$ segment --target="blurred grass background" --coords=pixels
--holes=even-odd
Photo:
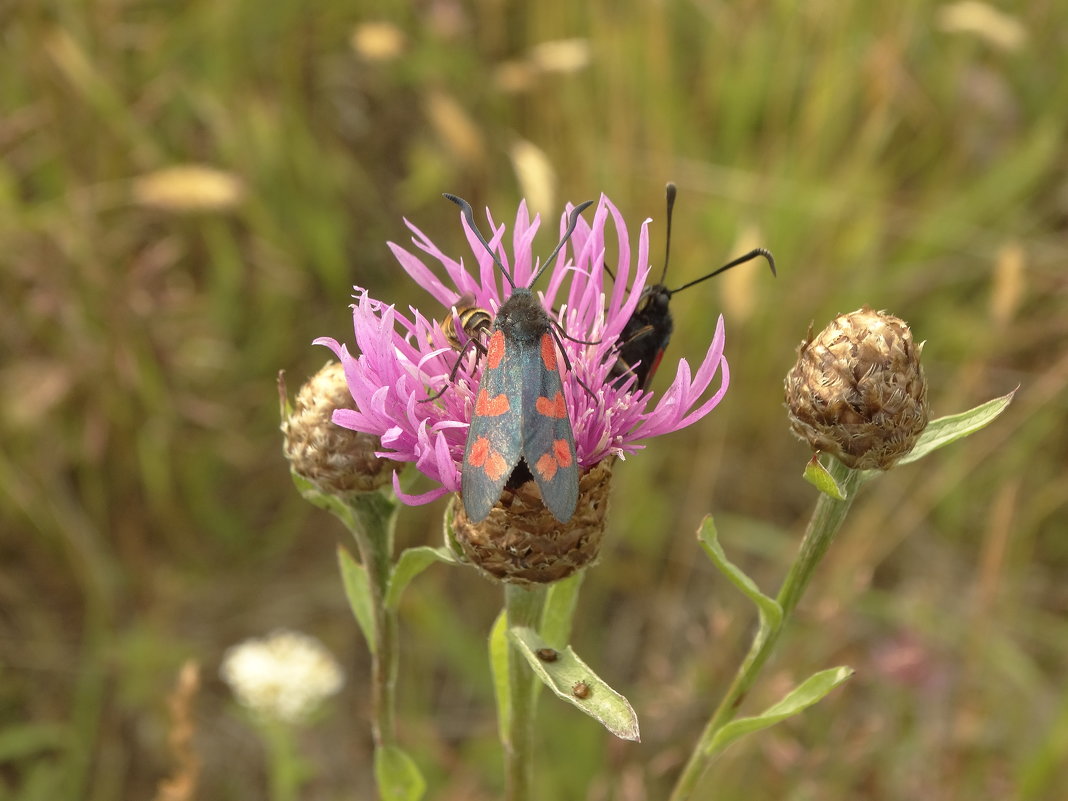
[[[665,438],[616,468],[615,507],[600,565],[587,576],[575,647],[631,700],[642,718],[642,744],[615,743],[594,723],[546,698],[542,710],[542,798],[661,799],[745,648],[754,613],[698,555],[693,533],[703,513],[714,512],[728,553],[772,592],[792,558],[814,495],[799,477],[808,454],[786,431],[780,383],[808,326],[867,303],[905,317],[925,346],[933,413],[951,414],[1022,385],[1006,416],[976,437],[870,485],[805,601],[780,654],[746,708],[756,711],[816,669],[847,662],[857,677],[804,716],[736,746],[719,761],[709,799],[1064,798],[1068,787],[1068,589],[1066,222],[1068,218],[1068,8],[1045,1],[1010,15],[982,3],[676,2],[506,3],[498,0],[195,2],[8,0],[0,6],[0,442],[0,796],[25,800],[151,798],[171,767],[165,699],[186,657],[202,662],[205,685],[194,707],[202,799],[262,797],[264,752],[216,676],[226,646],[282,625],[315,633],[342,657],[350,682],[329,716],[301,734],[314,773],[305,799],[371,798],[365,655],[335,571],[336,522],[296,497],[280,452],[274,375],[285,367],[292,390],[327,359],[313,337],[352,338],[347,303],[354,282],[402,305],[429,299],[403,279],[384,242],[407,242],[404,215],[455,254],[465,246],[448,190],[508,221],[522,195],[555,222],[563,203],[609,193],[634,226],[651,215],[654,264],[662,259],[664,181],[679,183],[670,284],[684,283],[758,243],[776,254],[779,279],[754,264],[676,297],[672,358],[702,355],[718,313],[726,315],[733,387],[719,410],[686,434]],[[472,571],[437,566],[416,581],[403,608],[402,732],[440,800],[498,798],[500,774],[484,640],[501,594]],[[441,505],[405,512],[400,544],[439,543]]]

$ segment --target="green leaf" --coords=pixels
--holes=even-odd
[[[835,688],[852,676],[854,672],[852,668],[842,666],[822,671],[812,676],[785,696],[782,700],[767,709],[760,716],[740,718],[730,722],[717,731],[705,750],[706,755],[711,755],[720,751],[739,738],[747,734],[767,728],[797,714],[822,699]]]
[[[443,562],[456,565],[457,561],[447,547],[435,548],[428,546],[421,546],[405,549],[401,554],[393,570],[390,580],[386,601],[387,608],[396,609],[403,593],[410,582],[430,565],[436,562]]]
[[[567,578],[553,583],[549,587],[539,629],[544,639],[552,646],[561,647],[565,645],[570,637],[572,623],[580,589],[585,575],[585,570],[579,570]]]
[[[291,470],[291,476],[294,484],[303,498],[314,505],[330,512],[336,516],[351,528],[350,524],[352,513],[346,504],[336,496],[321,491],[309,480]]]
[[[718,541],[718,533],[713,519],[710,515],[705,517],[697,534],[702,547],[719,570],[744,594],[757,605],[763,628],[776,629],[781,625],[783,614],[781,606],[776,600],[762,593],[754,581],[739,568],[730,562]]]
[[[376,645],[373,601],[365,567],[351,556],[343,547],[338,546],[338,559],[347,599],[368,644],[369,650],[374,654]]]
[[[575,706],[598,721],[619,738],[634,741],[640,740],[637,716],[627,699],[613,689],[590,669],[569,646],[563,649],[554,649],[531,628],[515,627],[507,631],[512,641],[523,655],[534,672],[548,688],[560,698]]]
[[[803,474],[804,479],[814,486],[820,491],[838,501],[846,501],[846,493],[823,464],[819,461],[818,456],[814,455],[808,463]]]
[[[488,644],[491,670],[498,715],[499,736],[502,743],[508,742],[511,728],[511,710],[509,688],[509,645],[507,635],[507,618],[506,611],[502,609],[494,623],[490,633]]]
[[[446,504],[445,513],[443,516],[443,530],[445,547],[452,553],[454,560],[457,564],[467,564],[468,560],[461,545],[456,537],[454,523],[453,502]]]
[[[994,399],[972,409],[955,415],[946,416],[930,421],[913,450],[896,463],[901,465],[916,461],[935,450],[982,429],[999,416],[1009,405],[1013,399],[1016,389],[1006,395]]]
[[[425,793],[426,783],[416,764],[406,752],[395,746],[385,746],[375,750],[374,761],[375,776],[381,801],[419,801]]]

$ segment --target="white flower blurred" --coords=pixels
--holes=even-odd
[[[261,639],[250,639],[227,649],[219,674],[229,686],[240,703],[263,718],[292,724],[302,722],[328,697],[338,692],[344,683],[343,671],[331,653],[314,637],[292,631],[278,630]]]

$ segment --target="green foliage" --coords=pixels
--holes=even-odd
[[[660,265],[662,183],[679,182],[670,284],[683,283],[756,243],[776,253],[778,279],[743,269],[675,298],[676,332],[653,390],[667,387],[674,359],[702,354],[720,312],[725,315],[732,386],[720,408],[691,433],[659,440],[617,466],[606,549],[585,582],[573,641],[583,654],[605,655],[643,722],[643,743],[577,769],[567,758],[542,767],[545,787],[615,788],[630,781],[659,798],[747,636],[748,602],[705,580],[689,532],[708,511],[732,522],[731,556],[765,587],[792,556],[813,493],[795,477],[804,452],[785,429],[780,383],[808,324],[868,303],[904,317],[923,340],[933,409],[949,413],[1022,386],[997,424],[925,461],[865,486],[855,519],[813,584],[776,664],[855,664],[849,703],[807,710],[802,733],[787,723],[720,755],[716,798],[1057,797],[1068,782],[1063,575],[1068,568],[1065,423],[1063,166],[1068,156],[1068,13],[1062,4],[1000,4],[1013,16],[949,25],[950,3],[757,4],[379,3],[373,12],[345,3],[75,3],[48,0],[0,4],[0,340],[0,509],[2,717],[67,732],[63,746],[7,755],[0,796],[16,798],[152,798],[171,769],[165,699],[181,660],[194,653],[212,676],[227,645],[281,625],[313,630],[348,655],[351,705],[367,680],[332,551],[336,522],[298,497],[282,462],[273,384],[284,367],[293,390],[327,358],[313,337],[352,339],[347,305],[354,282],[401,308],[430,298],[403,278],[384,242],[407,243],[406,216],[452,254],[467,246],[443,191],[459,192],[505,220],[533,184],[551,184],[546,230],[564,203],[608,193],[632,223],[652,215],[650,261]],[[400,603],[407,654],[399,681],[405,741],[440,795],[499,795],[482,637],[500,594],[471,569],[424,571]],[[263,793],[261,753],[224,721],[224,688],[207,680],[198,699],[199,796],[227,801]],[[371,797],[371,748],[351,733],[363,710],[351,706],[305,734],[327,797]],[[405,36],[400,57],[376,61],[354,52],[350,37],[360,22],[388,20]],[[440,546],[440,505],[402,510],[398,547]],[[587,63],[576,71],[530,48],[559,38],[585,42]],[[517,139],[540,148],[553,173],[536,175],[512,158]],[[167,168],[197,163],[213,171],[183,185]],[[146,653],[122,645],[144,630],[165,646]],[[761,710],[783,694],[750,699]]]
[[[419,801],[424,795],[426,788],[426,782],[415,763],[407,753],[395,746],[386,746],[375,751],[375,771],[376,781],[382,801]]]
[[[374,606],[366,567],[355,559],[345,548],[338,546],[337,551],[338,560],[346,597],[350,608],[363,634],[368,648],[373,652],[376,646]]]
[[[848,667],[838,667],[821,671],[811,676],[791,691],[779,701],[757,716],[737,718],[719,729],[707,747],[707,753],[711,755],[723,750],[729,745],[744,735],[765,729],[798,714],[822,699],[830,692],[853,675],[853,669]]]
[[[554,649],[531,628],[516,627],[509,630],[509,636],[516,645],[537,677],[559,698],[575,706],[601,723],[609,731],[621,739],[636,741],[640,739],[637,715],[629,702],[602,679],[568,646],[561,649]]]

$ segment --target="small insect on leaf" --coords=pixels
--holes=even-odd
[[[768,260],[773,276],[777,271],[772,253],[763,248],[756,248],[702,277],[674,289],[668,289],[665,283],[670,254],[672,215],[677,191],[674,183],[667,183],[666,188],[666,239],[664,265],[660,282],[645,288],[635,310],[621,332],[618,360],[611,373],[617,387],[632,373],[636,378],[636,388],[643,389],[648,387],[663,357],[673,332],[673,320],[669,307],[670,300],[674,294],[761,256]]]
[[[575,229],[580,213],[593,202],[582,203],[572,211],[567,230],[557,246],[532,277],[528,286],[517,287],[475,224],[470,204],[448,193],[445,197],[459,206],[469,231],[479,239],[513,290],[489,326],[489,338],[485,346],[485,360],[466,443],[461,476],[462,499],[467,516],[474,524],[483,521],[497,502],[507,482],[521,460],[529,470],[549,511],[562,523],[570,521],[578,500],[579,468],[572,427],[564,396],[557,346],[566,368],[571,369],[559,337],[566,336],[530,289],[556,257]]]
[[[591,693],[591,688],[586,682],[578,681],[572,687],[572,694],[579,699],[585,699],[589,697]]]
[[[559,654],[555,649],[549,648],[540,648],[535,652],[538,658],[545,662],[555,662],[559,658]]]

